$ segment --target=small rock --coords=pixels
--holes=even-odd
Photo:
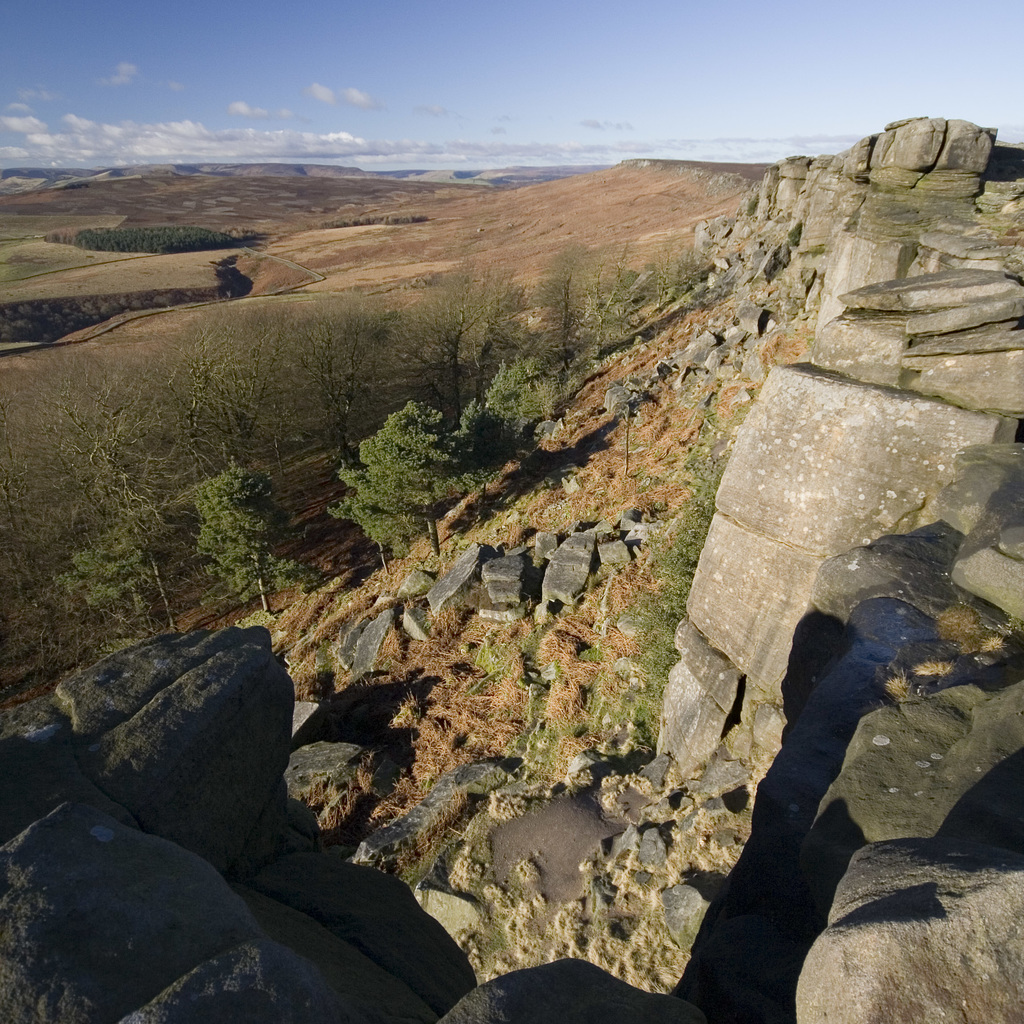
[[[408,599],[424,595],[429,591],[436,581],[436,577],[427,571],[419,569],[415,569],[406,575],[399,587],[397,594],[398,599]]]
[[[430,634],[425,610],[414,606],[406,606],[403,612],[402,625],[403,630],[413,639],[421,642],[429,639]]]

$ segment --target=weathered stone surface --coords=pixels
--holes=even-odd
[[[50,700],[43,698],[13,708],[0,715],[0,842],[11,839],[65,801],[88,804],[128,825],[138,825],[127,809],[113,801],[83,774],[76,759],[70,720],[56,708]]]
[[[681,949],[688,950],[691,946],[709,905],[699,891],[692,886],[682,883],[662,891],[660,896],[664,910],[666,925],[673,939]]]
[[[723,746],[718,749],[697,783],[688,787],[692,794],[707,796],[716,796],[750,782],[750,771],[741,761],[732,758]]]
[[[284,826],[284,793],[278,790],[290,750],[290,727],[294,697],[292,682],[273,656],[267,630],[257,627],[159,637],[128,649],[61,683],[54,699],[72,718],[76,759],[85,775],[113,800],[128,809],[143,830],[165,837],[209,860],[217,869],[227,869],[247,846],[250,857],[262,846],[271,856],[274,834]],[[258,827],[264,839],[255,841]]]
[[[773,704],[759,703],[753,717],[752,741],[764,751],[777,752],[781,745],[783,731],[786,724],[786,718],[781,708]]]
[[[876,283],[905,278],[912,265],[917,252],[916,243],[908,239],[876,239],[844,231],[836,240],[830,256],[819,311],[818,326],[824,325],[846,310],[845,295],[853,290]]]
[[[342,788],[355,777],[359,758],[363,751],[362,747],[351,743],[319,741],[302,747],[292,753],[285,774],[289,798],[303,801],[316,786],[325,785]]]
[[[737,440],[716,498],[718,509],[766,536],[828,556],[888,533],[916,527],[923,506],[952,479],[954,455],[968,446],[1011,439],[1012,422],[998,417],[952,408],[944,403],[851,381],[802,367],[777,367],[770,375]]]
[[[620,539],[608,539],[599,543],[597,547],[598,559],[602,565],[620,565],[627,564],[633,559],[629,546]]]
[[[114,1021],[152,999],[187,972],[226,949],[263,936],[251,914],[209,863],[172,843],[125,826],[90,806],[64,804],[0,849],[0,971],[0,1017],[8,1021],[59,1021],[63,1024],[90,1024],[98,1020]]]
[[[351,668],[352,679],[356,680],[373,671],[380,648],[394,622],[396,612],[393,607],[384,609],[362,630],[357,643]]]
[[[905,535],[884,536],[863,547],[858,547],[829,559],[822,564],[812,589],[811,602],[819,611],[845,622],[856,605],[873,597],[895,597],[933,615],[962,600],[962,595],[950,582],[949,573],[963,537],[961,533],[944,523],[935,523]]]
[[[332,854],[301,854],[283,858],[262,871],[251,883],[251,887],[306,914],[400,980],[437,1014],[443,1014],[476,984],[468,960],[442,927],[419,907],[410,889],[399,878],[349,863]]]
[[[376,1021],[410,1020],[430,1024],[437,1016],[403,981],[385,970],[350,943],[343,940],[308,915],[253,889],[237,884],[231,887],[241,897],[261,928],[270,938],[316,966],[325,981],[361,1019]]]
[[[351,670],[355,659],[357,646],[361,635],[368,623],[364,621],[344,626],[334,646],[336,658],[343,669],[347,671]]]
[[[871,167],[894,167],[914,171],[927,171],[934,168],[945,141],[946,131],[946,121],[940,118],[918,118],[895,125],[887,130],[878,141]]]
[[[751,685],[763,691],[774,691],[785,674],[793,631],[807,608],[821,556],[759,534],[721,513],[715,516],[699,560],[687,605],[688,616],[711,644],[747,675]]]
[[[701,1006],[715,1009],[719,1020],[792,1022],[792,1006],[800,962],[824,922],[820,919],[798,859],[800,848],[826,790],[839,772],[847,746],[861,718],[884,698],[884,688],[876,669],[889,663],[899,649],[909,643],[937,639],[934,622],[922,613],[900,601],[877,598],[862,603],[854,611],[844,632],[842,653],[812,691],[764,779],[758,784],[751,834],[727,885],[710,909],[677,992]]]
[[[552,532],[540,531],[535,535],[534,542],[534,558],[535,564],[539,564],[548,559],[553,552],[557,549],[559,542],[557,534]]]
[[[1024,857],[999,849],[965,841],[915,838],[866,846],[856,853],[836,893],[827,929],[815,942],[804,965],[797,990],[797,1018],[800,1024],[865,1024],[869,1022],[959,1020],[1010,1024],[1019,1020],[1024,994],[1024,957],[1020,927],[1024,904]]]
[[[903,386],[922,394],[939,397],[969,408],[1010,416],[1024,416],[1024,350],[928,356],[910,354],[903,359],[903,367],[914,372],[901,376]]]
[[[436,581],[433,574],[421,569],[415,569],[406,575],[399,587],[396,596],[400,599],[407,599],[421,596],[427,594]]]
[[[379,864],[392,858],[401,850],[414,843],[418,837],[431,828],[448,813],[453,804],[468,794],[484,794],[508,782],[510,773],[519,762],[491,759],[460,766],[447,772],[440,777],[423,800],[403,816],[390,824],[375,831],[360,844],[353,858],[355,864]]]
[[[571,606],[578,600],[586,586],[593,563],[596,538],[593,531],[583,531],[569,536],[549,558],[542,585],[542,601],[556,600]]]
[[[968,121],[957,119],[951,119],[946,122],[946,131],[944,143],[935,164],[934,170],[953,170],[976,174],[985,173],[992,152],[995,135],[994,129],[982,128]]]
[[[870,383],[894,386],[898,384],[902,358],[908,344],[905,328],[905,318],[886,316],[869,317],[844,315],[832,320],[817,330],[813,347],[812,360],[815,365]]]
[[[953,579],[956,584],[996,606],[1015,618],[1024,618],[1024,561],[1016,557],[1011,557],[993,548],[980,548],[958,558],[953,571]]]
[[[628,413],[633,399],[633,394],[620,384],[614,384],[606,390],[604,401],[604,410],[613,415],[622,415]]]
[[[996,492],[1008,488],[1012,491],[1019,486],[1024,496],[1024,445],[1008,443],[1004,444],[982,445],[966,449],[957,456],[955,464],[955,480],[940,492],[934,504],[936,514],[963,534],[970,533],[977,526]]]
[[[1016,296],[986,301],[978,301],[929,313],[909,314],[906,323],[906,334],[916,336],[940,335],[1002,322],[1017,323],[1024,314],[1024,287],[1020,287]]]
[[[422,642],[428,640],[430,635],[426,614],[424,610],[413,606],[407,606],[403,609],[402,622],[402,628],[411,638]]]
[[[883,311],[939,311],[976,303],[1015,302],[1019,300],[1024,288],[1018,281],[1001,270],[959,269],[901,279],[892,279],[858,288],[840,296],[841,301],[849,308]]]
[[[363,1008],[345,1004],[327,984],[321,974],[311,963],[284,947],[268,940],[255,940],[236,946],[201,964],[159,994],[155,999],[123,1018],[119,1024],[221,1024],[226,1021],[243,1021],[247,1024],[306,1024],[313,1021],[324,1024],[367,1024],[390,1019],[371,1008],[369,1013],[362,1012]]]
[[[632,987],[586,961],[564,959],[537,967],[512,972],[485,983],[463,998],[439,1023],[448,1024],[593,1024],[598,1021],[641,1021],[645,1024],[707,1024],[704,1015],[691,1004],[671,996],[649,993]]]
[[[737,307],[736,316],[739,327],[749,335],[760,337],[770,316],[769,311],[748,301],[742,301]]]
[[[320,710],[320,704],[314,701],[296,701],[293,708],[292,723],[292,735],[293,739],[317,714]]]
[[[914,358],[941,355],[959,355],[978,352],[1010,352],[1024,348],[1024,331],[1017,322],[986,324],[980,327],[940,335],[911,339],[911,346],[904,356],[904,360],[910,360],[906,365],[912,368]]]
[[[861,721],[847,749],[841,771],[822,799],[816,820],[805,841],[800,859],[820,907],[827,908],[852,854],[864,844],[899,838],[938,836],[988,843],[1024,854],[1024,822],[1018,810],[1024,782],[1024,683],[988,694],[974,686],[958,686],[874,711]]]
[[[497,556],[497,552],[489,546],[472,543],[460,556],[449,571],[428,591],[427,598],[431,611],[435,614],[449,607],[457,607],[464,603],[465,599],[473,585],[479,578],[479,571],[482,563]]]
[[[490,601],[496,606],[503,606],[517,605],[535,591],[536,576],[531,558],[524,551],[485,561],[481,571],[481,577]]]
[[[669,753],[679,765],[684,778],[688,777],[712,755],[721,740],[724,723],[736,699],[740,673],[725,656],[713,649],[693,624],[685,620],[676,634],[676,645],[682,658],[671,670],[665,691],[658,743],[658,753]]]

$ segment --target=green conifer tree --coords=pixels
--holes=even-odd
[[[206,571],[228,584],[244,600],[259,593],[264,611],[269,610],[266,596],[269,587],[278,588],[300,581],[309,571],[294,561],[275,557],[271,548],[286,535],[287,513],[273,500],[270,477],[264,473],[234,465],[217,476],[206,480],[196,488],[194,502],[202,520],[196,548],[212,560]]]
[[[457,489],[458,464],[454,437],[444,426],[442,413],[421,404],[409,402],[404,408],[392,414],[378,432],[359,445],[361,467],[340,469],[339,476],[356,491],[330,510],[333,516],[355,520],[377,544],[402,551],[411,539],[427,528],[434,552],[440,552],[436,523],[440,501]]]

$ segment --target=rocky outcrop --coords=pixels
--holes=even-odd
[[[0,911],[6,924],[0,936],[0,1015],[6,1020],[89,1022],[126,1019],[165,1022],[213,1020],[371,1022],[436,1020],[475,984],[467,958],[399,880],[318,851],[317,828],[287,797],[285,774],[292,742],[293,684],[273,656],[265,629],[159,637],[119,653],[62,683],[55,694],[4,713],[0,745],[4,845],[0,849]],[[289,783],[296,793],[324,778],[335,781],[359,748],[333,749],[321,743],[293,755]]]

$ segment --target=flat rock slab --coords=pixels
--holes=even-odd
[[[479,569],[484,562],[497,557],[498,552],[489,546],[472,543],[459,557],[450,570],[427,592],[427,599],[433,615],[449,607],[458,607],[465,603],[466,598],[473,585],[479,578]]]
[[[962,533],[968,534],[978,525],[997,491],[1020,489],[1024,497],[1024,444],[992,444],[970,448],[958,454],[955,464],[955,480],[938,495],[934,504],[935,514]]]
[[[375,831],[360,844],[352,859],[355,864],[375,865],[392,859],[402,850],[415,843],[418,837],[431,828],[448,813],[453,804],[468,794],[481,795],[507,783],[518,762],[506,760],[490,759],[458,767],[442,775],[425,798],[405,815],[388,825]]]
[[[894,386],[898,384],[902,357],[908,345],[908,339],[905,332],[905,318],[882,315],[870,317],[851,315],[844,315],[831,320],[817,331],[813,345],[812,361],[817,366],[870,383]]]
[[[542,601],[556,600],[570,606],[577,601],[584,591],[593,565],[596,541],[594,531],[583,531],[569,536],[549,558],[542,585]]]
[[[1013,422],[996,416],[953,408],[947,404],[907,393],[856,382],[803,367],[776,367],[768,377],[759,400],[742,427],[716,498],[718,509],[760,534],[826,557],[869,542],[882,534],[916,528],[922,508],[953,478],[955,454],[972,445],[1012,440]]]
[[[381,645],[393,625],[396,613],[395,608],[388,608],[381,612],[361,631],[355,650],[351,669],[352,679],[358,680],[373,670]]]
[[[1005,850],[961,840],[915,838],[866,846],[856,853],[836,893],[827,928],[811,947],[797,986],[797,1016],[802,1024],[862,1024],[866,1021],[915,1021],[960,1020],[1011,1024],[1020,1020],[1020,1008],[1024,1000],[1024,950],[1019,923],[1024,912],[1024,857]]]
[[[991,303],[1006,299],[1013,301],[1024,297],[1024,287],[1017,280],[1001,270],[961,269],[887,281],[859,288],[841,295],[840,300],[849,308],[884,311],[920,311],[943,310],[978,302]]]
[[[548,964],[510,973],[483,984],[461,1000],[457,1006],[441,1019],[440,1024],[593,1024],[598,1021],[633,1021],[645,1024],[707,1024],[704,1014],[691,1004],[673,996],[649,993],[631,986],[586,961],[565,959]]]
[[[971,409],[1018,417],[1024,414],[1024,350],[998,352],[981,352],[958,355],[906,356],[903,360],[904,373],[901,378],[906,388],[925,395],[935,396]]]

